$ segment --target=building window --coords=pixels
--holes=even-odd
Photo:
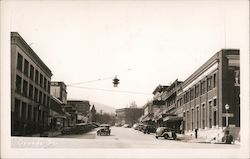
[[[183,104],[183,98],[180,98],[180,106],[184,105]]]
[[[212,101],[209,101],[209,106],[208,104],[209,110],[209,128],[212,128]]]
[[[29,66],[29,62],[25,59],[24,60],[24,73],[28,78],[29,69],[28,71]]]
[[[46,99],[46,94],[44,94],[43,97],[43,105],[46,105],[46,101],[47,97]]]
[[[14,113],[14,117],[15,119],[19,119],[20,115],[19,116],[20,112],[20,100],[16,99],[15,100],[15,104]]]
[[[216,78],[216,72],[213,76],[213,88],[215,88],[217,83],[217,78],[216,80],[217,76]]]
[[[192,116],[191,117],[192,121],[192,125],[191,130],[195,129],[194,128],[194,109],[192,109]]]
[[[202,104],[202,128],[205,129],[205,116],[206,118],[205,113],[205,104]]]
[[[196,85],[195,88],[195,97],[197,98],[199,95],[199,85]]]
[[[50,95],[50,81],[48,79],[48,83],[47,81],[48,84],[47,85],[47,91]]]
[[[186,94],[187,102],[191,101],[190,100],[190,95],[189,97],[190,92],[188,90]]]
[[[26,96],[27,96],[28,90],[28,82],[25,80],[23,80],[23,95]]]
[[[24,120],[26,120],[26,103],[22,102],[22,117],[20,117]]]
[[[44,75],[40,74],[40,86],[43,87],[43,76]]]
[[[32,117],[32,106],[30,105],[28,105],[28,120],[31,121]]]
[[[36,122],[37,120],[37,115],[38,111],[37,113],[38,109],[35,107],[34,106],[33,115],[33,121]]]
[[[214,121],[213,125],[216,126],[217,124],[217,119],[216,121],[217,116],[217,112],[215,111],[214,110],[214,114],[213,118],[214,116]]]
[[[205,92],[205,81],[201,82],[201,94],[204,94]]]
[[[35,72],[35,83],[38,84],[38,79],[39,73],[37,69]]]
[[[50,98],[48,94],[47,99],[47,106],[51,105],[50,104]]]
[[[33,85],[31,84],[29,84],[29,96],[32,100],[33,98]]]
[[[208,91],[212,89],[212,77],[209,77],[207,80],[207,87]]]
[[[44,89],[46,92],[46,88],[48,87],[46,87],[47,83],[47,80],[44,75]]]
[[[196,117],[197,119],[196,118],[197,122],[197,130],[199,127],[199,107],[197,107],[197,113]]]
[[[240,70],[235,70],[234,74],[235,78],[234,77],[235,82],[235,86],[240,86]]]
[[[43,92],[39,91],[39,103],[42,104],[42,93]]]
[[[16,75],[16,92],[21,93],[21,86],[22,80],[20,76]]]
[[[39,101],[38,100],[38,90],[39,89],[35,88],[35,92],[34,97],[35,102]]]
[[[21,54],[19,53],[18,52],[17,61],[17,69],[22,72],[23,58]]]
[[[193,100],[194,98],[194,89],[193,87],[190,91],[190,100]]]
[[[33,80],[34,80],[34,68],[31,64],[30,66],[30,79]]]
[[[215,97],[213,100],[213,106],[216,106],[217,104],[217,99]]]

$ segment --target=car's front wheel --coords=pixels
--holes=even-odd
[[[165,139],[168,139],[169,137],[168,133],[167,135],[166,133],[164,136]]]

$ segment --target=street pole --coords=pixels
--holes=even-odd
[[[225,105],[226,113],[226,127],[228,127],[228,116],[229,104],[227,104]]]

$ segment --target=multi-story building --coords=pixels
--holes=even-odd
[[[64,104],[68,103],[67,102],[67,95],[66,86],[64,82],[51,81],[50,94],[57,98],[58,99]]]
[[[89,102],[90,101],[84,100],[67,100],[67,105],[71,105],[72,106],[76,109],[77,113],[77,123],[87,122],[88,120],[88,115],[90,112],[90,106],[91,106]]]
[[[17,32],[11,32],[11,135],[25,135],[34,133],[48,129],[48,118],[50,106],[50,83],[52,74],[51,71]]]
[[[138,122],[140,117],[143,115],[143,109],[141,108],[123,108],[119,109],[116,109],[116,123],[120,125],[122,125],[127,124],[132,125]]]
[[[233,128],[232,132],[236,134],[239,132],[240,122],[240,71],[239,50],[227,49],[223,49],[210,58],[210,59],[184,81],[178,91],[176,114],[183,117],[183,126],[186,134],[193,133],[196,128],[199,133],[197,133],[201,136],[209,138],[220,138],[222,134],[222,128],[229,126],[232,130]],[[225,105],[229,105],[229,109],[227,111]]]

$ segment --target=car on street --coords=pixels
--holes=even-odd
[[[156,130],[155,126],[151,125],[144,125],[143,129],[142,130],[142,131],[145,135],[147,133],[148,134],[157,132],[156,131]]]
[[[111,132],[110,125],[108,124],[102,124],[101,123],[100,128],[97,132],[97,135],[100,136],[110,136]]]
[[[133,125],[133,129],[138,130],[139,126],[139,123],[137,123]]]
[[[175,131],[173,129],[166,127],[158,127],[156,131],[156,136],[155,136],[157,140],[159,137],[164,137],[166,139],[172,139],[176,140],[177,136]]]
[[[143,124],[139,124],[138,129],[136,130],[142,131],[145,125]]]

